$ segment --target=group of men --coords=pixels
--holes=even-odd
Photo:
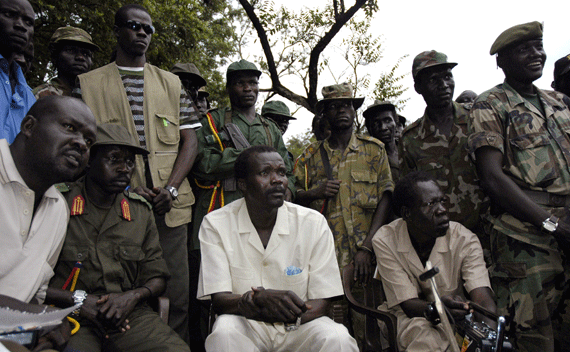
[[[226,89],[232,106],[210,110],[205,80],[192,63],[178,63],[168,72],[147,63],[146,53],[155,29],[148,11],[140,5],[125,5],[116,12],[113,31],[118,42],[113,63],[91,71],[93,51],[100,50],[88,33],[76,27],[60,27],[52,37],[49,48],[58,76],[31,91],[14,59],[32,43],[34,11],[27,0],[0,0],[1,74],[5,76],[0,135],[1,227],[6,230],[0,242],[7,251],[0,265],[0,305],[33,311],[39,302],[63,307],[82,304],[75,317],[81,328],[70,337],[67,322],[40,339],[40,346],[90,351],[112,350],[225,351],[240,349],[259,351],[358,351],[357,344],[345,328],[328,318],[331,300],[343,295],[339,270],[351,262],[355,265],[355,280],[366,286],[377,271],[383,280],[388,309],[398,316],[398,346],[406,351],[445,350],[450,346],[440,328],[423,317],[434,296],[418,278],[428,260],[441,268],[437,280],[445,303],[458,319],[469,311],[466,298],[508,317],[509,330],[519,351],[555,351],[555,340],[562,341],[561,327],[567,317],[553,315],[568,287],[568,263],[562,248],[570,239],[568,172],[570,153],[570,99],[561,93],[541,91],[531,83],[541,75],[546,56],[542,47],[542,24],[534,22],[512,27],[499,36],[490,50],[505,73],[504,83],[478,96],[474,103],[454,103],[453,63],[442,53],[431,50],[416,55],[412,69],[415,90],[425,98],[425,115],[399,133],[404,122],[392,103],[376,101],[363,112],[369,137],[353,133],[356,114],[364,99],[355,97],[348,83],[324,87],[318,103],[316,129],[329,135],[310,145],[296,161],[286,149],[282,138],[292,117],[285,103],[270,101],[257,114],[260,70],[246,59],[230,64],[226,74]],[[168,327],[148,304],[163,293],[171,300]],[[218,316],[208,338],[199,323],[206,298]],[[560,78],[568,74],[568,57],[556,64]],[[563,90],[569,80],[557,79],[552,87]]]

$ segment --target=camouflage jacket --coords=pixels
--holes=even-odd
[[[470,152],[474,153],[479,147],[490,146],[503,152],[503,172],[522,188],[562,195],[570,195],[570,110],[562,100],[563,94],[552,91],[544,91],[535,87],[546,114],[546,119],[540,111],[512,88],[508,83],[505,82],[481,94],[477,99],[471,112],[471,133],[468,144]],[[522,222],[509,214],[505,213],[492,220],[496,229],[522,241],[547,248],[551,247],[544,239],[553,237],[541,234],[539,229],[527,222]],[[564,217],[563,208],[554,208],[542,207],[560,217]]]
[[[427,112],[419,119],[405,129],[399,143],[400,178],[412,171],[424,171],[435,177],[443,191],[450,199],[448,206],[450,220],[458,222],[473,231],[478,232],[480,214],[485,212],[488,203],[487,198],[479,186],[479,182],[476,172],[475,166],[470,159],[467,148],[469,104],[460,104],[453,102],[454,118],[450,138],[440,133],[428,117]]]
[[[296,183],[297,190],[310,190],[318,187],[327,180],[326,172],[324,168],[319,149],[322,142],[327,153],[332,170],[333,179],[341,180],[339,193],[333,198],[329,199],[325,215],[334,236],[338,262],[341,267],[349,263],[356,253],[357,248],[368,235],[373,216],[379,202],[384,192],[392,192],[394,187],[387,156],[383,144],[375,138],[353,134],[345,151],[333,150],[329,147],[328,140],[315,142],[308,147],[298,159],[295,169]],[[324,199],[312,201],[310,207],[319,211],[323,209]]]
[[[33,93],[37,100],[45,96],[54,95],[67,96],[71,96],[72,89],[65,84],[62,80],[57,77],[55,77],[48,82],[41,85],[33,89]]]

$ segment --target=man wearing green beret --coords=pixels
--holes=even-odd
[[[71,96],[71,93],[76,83],[77,76],[91,70],[93,53],[99,50],[98,46],[94,44],[90,35],[82,29],[70,26],[58,28],[51,37],[48,47],[51,55],[51,60],[58,74],[48,82],[34,88],[33,93],[37,99],[50,95],[60,95]]]
[[[196,105],[198,97],[198,92],[200,88],[206,86],[207,83],[196,66],[192,63],[176,63],[170,70],[170,72],[176,74],[180,78],[181,82],[189,96],[190,96]]]
[[[65,199],[71,212],[65,240],[47,292],[46,302],[76,304],[80,302],[82,306],[76,318],[80,325],[79,330],[71,337],[68,347],[73,351],[92,352],[108,351],[112,346],[123,352],[156,351],[191,351],[185,342],[148,306],[147,301],[160,295],[164,292],[169,274],[162,252],[151,205],[141,196],[127,189],[135,170],[135,154],[148,155],[148,151],[140,146],[123,126],[116,124],[102,124],[97,127],[97,141],[92,145],[87,174],[75,182],[56,185]]]
[[[496,54],[497,65],[504,71],[504,82],[479,95],[475,102],[470,116],[472,125],[468,145],[475,158],[482,185],[493,203],[488,220],[492,226],[491,239],[491,250],[494,264],[490,273],[494,290],[497,296],[499,313],[506,315],[509,333],[514,337],[518,351],[554,351],[556,335],[562,332],[568,340],[568,313],[565,320],[566,330],[559,327],[555,314],[563,315],[563,305],[558,306],[570,272],[564,253],[570,244],[570,154],[570,111],[561,93],[541,90],[532,84],[541,77],[546,59],[542,37],[542,23],[532,22],[512,27],[501,33],[491,47],[490,55]]]
[[[283,136],[288,128],[290,120],[296,120],[296,118],[292,116],[288,107],[283,102],[279,101],[267,101],[263,106],[261,110],[261,115],[271,120],[276,123]]]
[[[451,220],[458,222],[477,234],[481,241],[484,249],[488,248],[480,219],[486,205],[486,198],[478,183],[477,175],[466,148],[468,133],[468,120],[470,104],[460,104],[453,101],[455,83],[452,72],[457,63],[447,61],[447,56],[443,53],[433,50],[420,53],[413,60],[412,73],[416,92],[421,95],[426,103],[425,114],[405,129],[399,142],[400,178],[412,171],[424,171],[433,176],[444,193],[449,199],[446,205]]]

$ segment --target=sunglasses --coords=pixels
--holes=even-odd
[[[123,25],[123,27],[126,27],[136,32],[140,31],[141,27],[143,29],[145,33],[149,35],[154,34],[155,30],[154,26],[146,24],[143,24],[137,21],[131,20],[127,20]]]

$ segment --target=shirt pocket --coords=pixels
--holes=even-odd
[[[550,144],[550,139],[548,135],[544,133],[531,133],[517,136],[509,140],[513,154],[513,168],[512,172],[515,174],[520,173],[519,177],[523,179],[525,183],[535,187],[547,187],[556,179],[560,176],[556,161],[556,156]]]
[[[282,290],[288,290],[293,291],[297,296],[304,300],[307,300],[308,284],[308,272],[302,271],[301,273],[294,275],[287,275],[283,274],[281,278],[282,284]]]
[[[155,117],[158,119],[155,122],[158,140],[163,143],[169,145],[178,144],[180,140],[179,123],[179,119],[175,116],[157,113]]]
[[[139,266],[139,262],[144,259],[144,254],[142,249],[140,245],[134,245],[124,244],[118,246],[118,255],[120,259],[120,263],[123,269],[123,273],[120,274],[127,276],[120,279],[121,286],[123,290],[129,290],[134,288],[138,276]],[[119,273],[116,274],[120,275]]]
[[[356,204],[358,206],[364,209],[372,210],[376,209],[379,200],[377,188],[378,174],[369,171],[361,170],[351,170],[352,186],[352,198]]]

